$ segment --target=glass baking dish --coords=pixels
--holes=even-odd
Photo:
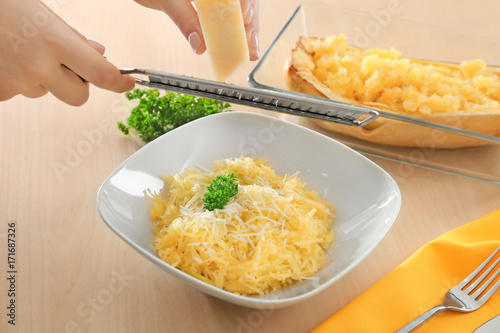
[[[294,45],[299,37],[326,37],[332,35],[345,34],[349,45],[364,48],[395,48],[406,57],[451,63],[459,63],[464,60],[482,59],[495,70],[500,63],[500,41],[484,39],[422,24],[398,19],[391,15],[391,7],[380,13],[366,13],[320,3],[306,3],[297,8],[248,76],[249,85],[257,88],[275,91],[287,91],[284,74],[285,63]],[[500,185],[500,138],[421,120],[379,111],[380,117],[390,119],[403,123],[411,123],[431,129],[430,135],[421,139],[415,146],[407,147],[374,143],[328,130],[305,118],[295,118],[296,122],[304,124],[341,142],[362,153],[401,162],[400,177],[409,176],[413,165],[467,177]],[[471,137],[483,141],[486,145],[464,148],[436,148],[433,141],[444,135]]]

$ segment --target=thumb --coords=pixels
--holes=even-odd
[[[206,46],[203,35],[197,12],[189,0],[178,0],[174,1],[170,0],[158,0],[158,4],[161,8],[171,19],[176,25],[184,36],[188,41],[191,47],[196,54],[203,54],[206,50]]]

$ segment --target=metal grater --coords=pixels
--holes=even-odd
[[[371,122],[380,115],[377,111],[326,99],[293,92],[277,92],[249,87],[240,86],[158,71],[146,69],[129,68],[119,70],[124,74],[139,74],[147,76],[149,80],[135,78],[137,83],[149,87],[219,100],[263,109],[276,111],[328,121],[352,126],[361,127]]]

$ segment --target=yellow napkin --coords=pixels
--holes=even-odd
[[[314,330],[314,333],[332,332],[347,333],[386,333],[393,332],[405,325],[420,314],[441,303],[446,292],[467,276],[489,256],[500,244],[500,209],[486,216],[450,231],[423,246],[393,271]],[[412,332],[418,333],[423,332],[453,333],[472,332],[483,323],[500,313],[500,289],[480,309],[467,313],[448,311],[437,314]]]

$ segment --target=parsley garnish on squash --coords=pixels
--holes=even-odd
[[[158,90],[154,89],[136,89],[125,93],[128,100],[139,100],[138,105],[131,110],[131,113],[125,124],[121,122],[117,123],[118,127],[125,135],[129,135],[131,129],[137,131],[139,138],[145,142],[149,142],[171,130],[193,120],[212,114],[228,111],[231,105],[226,102],[177,93],[169,92],[162,96]]]
[[[204,203],[204,209],[211,211],[215,209],[222,209],[229,203],[230,199],[238,193],[238,185],[236,182],[235,175],[232,173],[220,175],[213,179],[211,183],[208,187],[203,199]]]

